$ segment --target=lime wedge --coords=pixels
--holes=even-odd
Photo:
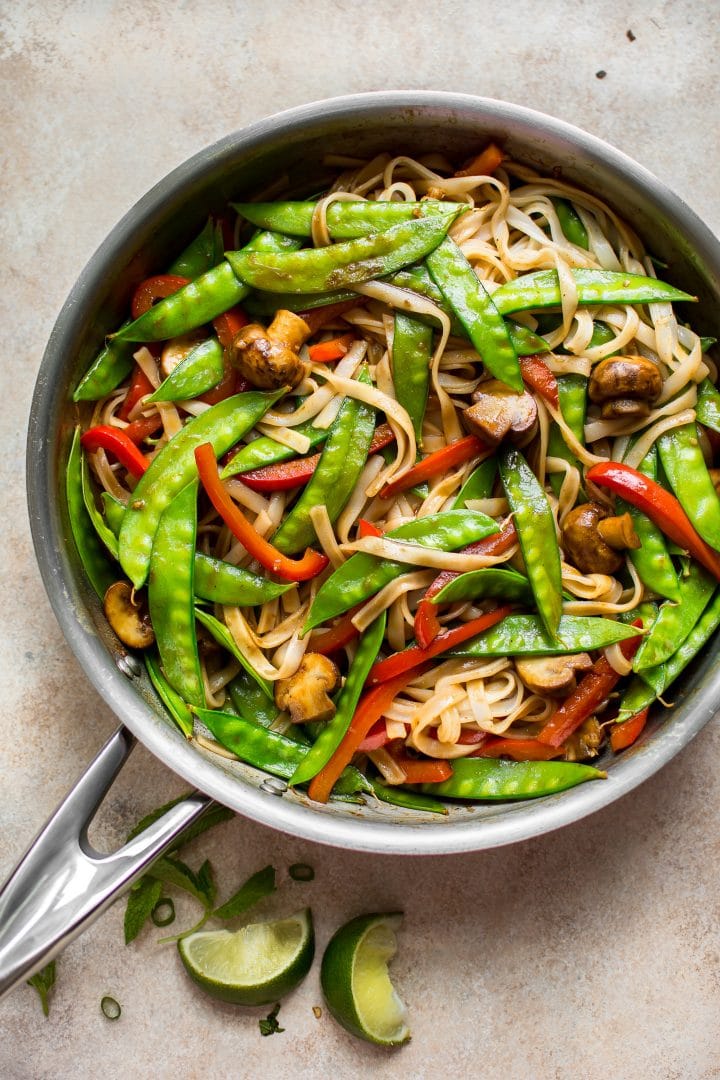
[[[330,940],[323,957],[321,969],[321,985],[328,1008],[337,1021],[351,1033],[375,1044],[394,1046],[406,1042],[411,1036],[405,1020],[406,1010],[389,979],[388,964],[397,951],[395,931],[400,927],[402,913],[360,915],[341,927]]]
[[[295,988],[308,972],[314,956],[314,934],[311,911],[306,909],[286,919],[271,922],[251,924],[233,932],[225,929],[202,931],[189,935],[178,942],[178,949],[185,968],[196,984],[210,994],[226,1002],[244,1005],[260,1005],[274,1003]]]

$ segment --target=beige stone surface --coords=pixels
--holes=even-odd
[[[150,185],[187,156],[228,131],[283,107],[347,92],[391,87],[448,89],[499,97],[545,110],[610,140],[669,182],[715,229],[719,229],[717,87],[720,28],[715,0],[474,3],[470,0],[434,3],[236,1],[0,0],[0,61],[2,286],[0,290],[3,586],[6,615],[0,648],[3,694],[0,776],[0,876],[4,875],[116,722],[89,686],[59,632],[40,583],[27,527],[24,495],[25,425],[35,374],[57,311],[83,265],[114,223]],[[122,942],[123,903],[116,905],[61,957],[50,1018],[43,1019],[34,992],[20,987],[0,1005],[0,1076],[7,1078],[311,1077],[664,1078],[708,1079],[720,1075],[720,844],[718,832],[720,730],[715,720],[669,767],[618,804],[573,827],[505,850],[423,861],[352,854],[315,847],[236,818],[194,846],[190,861],[210,855],[225,893],[267,861],[278,866],[282,888],[265,910],[286,911],[312,903],[321,947],[340,922],[361,911],[403,908],[406,914],[395,979],[412,1012],[413,1042],[390,1055],[356,1042],[311,1006],[320,1003],[317,967],[281,1009],[284,1034],[261,1039],[256,1017],[206,1000],[185,978],[173,947],[157,945],[154,927],[127,949]],[[139,747],[107,800],[99,830],[110,846],[141,813],[183,789],[179,780]],[[286,867],[299,859],[314,864],[317,878],[306,886],[290,881]],[[105,992],[122,1002],[122,1019],[111,1025],[98,1010]]]

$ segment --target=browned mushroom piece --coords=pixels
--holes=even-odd
[[[635,550],[641,548],[641,541],[634,527],[633,521],[629,512],[625,512],[621,515],[608,517],[598,521],[598,531],[603,540],[612,548],[619,551],[630,549]]]
[[[562,697],[572,692],[576,685],[576,673],[589,670],[592,666],[592,660],[586,652],[559,656],[515,657],[515,666],[521,680],[532,693],[553,697]]]
[[[267,329],[258,323],[249,324],[237,333],[233,343],[233,362],[244,378],[253,385],[263,389],[278,389],[284,386],[293,388],[301,382],[306,372],[306,366],[299,356],[299,350],[311,333],[309,326],[301,317],[290,311],[282,309],[276,312],[273,321]]]
[[[106,591],[103,602],[104,613],[110,625],[122,643],[132,649],[142,649],[151,646],[156,640],[145,601],[126,580],[112,584]]]
[[[606,542],[598,528],[600,522],[611,520],[608,511],[597,503],[589,502],[576,507],[567,514],[562,527],[562,543],[569,562],[583,573],[614,574],[623,564],[623,556]]]
[[[537,422],[537,405],[532,395],[527,392],[518,394],[498,380],[493,379],[480,384],[472,395],[473,404],[463,411],[464,425],[470,433],[477,435],[491,445],[497,445],[506,438],[516,445],[522,446],[533,437]]]
[[[334,716],[336,708],[328,695],[339,686],[340,676],[337,666],[327,657],[318,653],[307,652],[303,658],[295,674],[286,679],[280,680],[275,684],[274,699],[279,709],[289,711],[292,723],[304,723],[314,721],[328,721]]]
[[[662,390],[662,376],[657,364],[641,355],[627,355],[606,358],[594,367],[589,381],[588,392],[591,401],[602,405],[601,414],[604,419],[621,419],[647,416],[650,410],[650,405],[657,400]]]
[[[597,756],[603,739],[603,730],[596,717],[592,716],[585,720],[579,729],[569,737],[565,745],[564,759],[571,762],[580,762],[588,760]]]

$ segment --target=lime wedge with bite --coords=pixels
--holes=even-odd
[[[178,949],[185,968],[195,983],[208,993],[226,1002],[243,1005],[263,1005],[275,1002],[295,988],[308,972],[314,956],[314,933],[311,911],[307,908],[288,918],[271,922],[251,924],[233,932],[226,929],[198,931],[178,941]]]
[[[373,1043],[386,1046],[400,1045],[411,1037],[406,1021],[406,1010],[389,979],[388,964],[397,951],[395,932],[402,921],[402,913],[361,915],[341,927],[330,940],[323,957],[321,969],[321,985],[328,1008],[337,1021],[351,1033]]]

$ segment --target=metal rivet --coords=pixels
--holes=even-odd
[[[261,782],[260,789],[268,793],[278,796],[282,796],[288,789],[287,783],[281,779],[273,777],[269,777]]]
[[[141,663],[135,655],[131,654],[122,654],[117,657],[116,662],[118,669],[129,678],[139,678],[142,670]]]

